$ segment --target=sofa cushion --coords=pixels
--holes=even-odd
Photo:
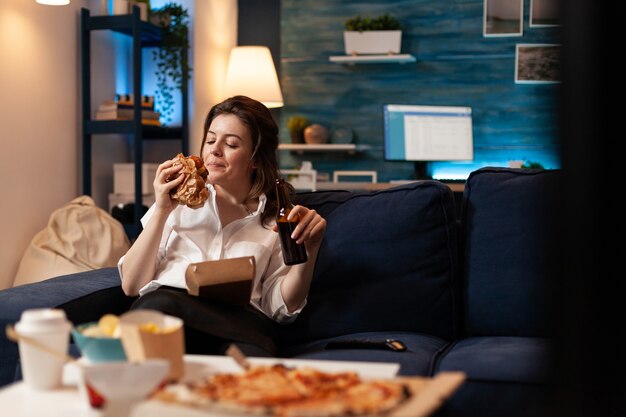
[[[283,356],[304,359],[380,362],[398,363],[400,366],[399,375],[411,375],[428,376],[432,374],[436,358],[446,347],[449,343],[442,339],[429,335],[405,332],[365,332],[324,339],[297,346],[281,352]],[[395,339],[404,343],[406,350],[399,352],[366,348],[327,349],[326,345],[330,342],[350,340],[385,340],[388,339]]]
[[[467,378],[458,391],[446,402],[444,407],[436,414],[437,417],[466,415],[472,415],[484,417],[495,417],[513,414],[517,416],[531,417],[541,415],[540,410],[544,410],[549,398],[553,352],[553,348],[551,339],[532,337],[470,337],[453,342],[448,351],[441,356],[434,373],[445,371],[463,371]],[[515,410],[510,409],[514,403]]]
[[[528,383],[505,383],[494,381],[478,381],[466,380],[452,396],[445,401],[440,409],[433,413],[433,417],[457,417],[461,416],[474,417],[500,417],[504,416],[527,417],[562,416],[562,413],[551,413],[546,412],[552,404],[551,389],[543,385]]]
[[[282,327],[285,343],[299,343],[358,332],[379,331],[409,331],[426,333],[446,339],[452,337],[455,331],[456,295],[454,288],[457,266],[455,213],[453,193],[446,185],[436,181],[421,181],[376,192],[356,193],[315,192],[300,194],[298,202],[321,213],[327,219],[327,229],[318,257],[307,305],[294,323]]]
[[[461,220],[461,235],[466,331],[469,336],[546,336],[550,334],[550,302],[552,295],[551,284],[558,272],[560,256],[557,243],[559,218],[561,214],[559,196],[561,174],[560,170],[541,170],[498,168],[482,168],[470,174],[465,186]]]
[[[436,371],[461,371],[465,372],[469,380],[495,381],[519,383],[544,383],[550,379],[550,368],[552,352],[552,347],[550,339],[531,337],[497,337],[472,337],[455,341],[449,350],[440,359]]]

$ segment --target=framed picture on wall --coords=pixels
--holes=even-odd
[[[561,25],[559,7],[558,8],[559,0],[530,0],[530,12],[529,27],[548,27]]]
[[[487,37],[496,36],[521,36],[523,33],[523,0],[484,0],[484,9],[483,36]]]
[[[516,44],[515,74],[515,83],[536,84],[545,83],[557,83],[561,81],[560,74],[560,65],[561,45],[557,44]]]

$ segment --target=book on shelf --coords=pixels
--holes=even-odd
[[[115,102],[119,107],[132,108],[134,105],[134,99],[132,94],[116,94]],[[154,96],[148,95],[143,95],[141,101],[141,107],[150,109],[154,110],[154,106],[155,102],[154,100]]]
[[[147,126],[162,126],[162,123],[157,119],[141,119],[141,124]],[[118,121],[130,121],[133,119],[123,118],[108,118],[100,119],[96,118],[95,120],[104,121],[111,121],[113,120]]]
[[[100,105],[98,109],[98,111],[108,111],[115,110],[118,108],[118,104],[114,101],[110,100],[104,100]]]
[[[95,119],[98,120],[127,119],[134,119],[134,109],[118,108],[116,109],[104,110],[100,109],[96,112]],[[158,120],[160,117],[160,113],[152,110],[147,109],[143,109],[141,113],[141,119]]]
[[[132,120],[134,117],[134,108],[132,95],[123,95],[117,94],[115,100],[104,100],[100,105],[94,116],[94,120]],[[141,114],[142,124],[146,125],[161,126],[160,120],[160,113],[154,110],[154,96],[142,96],[142,106]]]
[[[141,125],[159,126],[161,126],[162,125],[160,121],[157,119],[142,119],[141,123],[143,124]]]

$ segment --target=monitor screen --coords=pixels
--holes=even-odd
[[[386,104],[384,108],[384,148],[385,160],[392,161],[446,161],[473,160],[472,107],[432,106]]]

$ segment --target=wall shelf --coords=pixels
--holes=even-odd
[[[293,144],[281,143],[278,150],[293,151],[301,154],[305,152],[342,152],[352,154],[372,149],[372,147],[368,145],[346,144]]]
[[[408,63],[415,62],[416,58],[412,55],[408,54],[396,54],[394,55],[356,55],[330,56],[329,61],[334,63],[349,64],[358,64],[381,63]]]

